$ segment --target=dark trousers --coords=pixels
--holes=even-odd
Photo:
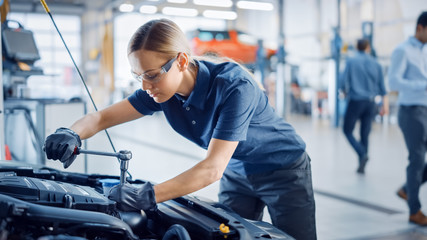
[[[375,102],[370,100],[349,100],[344,118],[343,131],[347,139],[358,155],[359,160],[366,158],[368,153],[368,141],[369,135],[371,130],[372,122],[375,116]],[[358,120],[360,120],[360,141],[356,140],[353,134],[353,132],[355,125]]]
[[[273,225],[290,235],[298,240],[311,240],[316,239],[315,208],[315,203],[313,194],[311,173],[310,158],[305,152],[291,167],[290,167],[269,172],[244,176],[227,169],[224,173],[220,183],[219,201],[223,204],[229,207],[241,216],[248,219],[262,221],[264,207],[267,206]]]
[[[409,162],[406,171],[406,184],[404,187],[408,197],[408,204],[411,215],[416,213],[421,207],[419,196],[419,189],[422,183],[427,182],[427,171],[425,161],[425,156],[427,148],[427,107],[423,106],[400,106],[398,116],[398,123],[404,137],[406,146],[409,154],[408,158]]]

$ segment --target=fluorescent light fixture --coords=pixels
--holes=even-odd
[[[243,9],[259,10],[264,11],[271,11],[275,8],[274,7],[272,3],[264,2],[246,1],[238,1],[237,3],[237,7]]]
[[[167,2],[172,3],[178,3],[182,4],[187,2],[187,0],[167,0]]]
[[[190,8],[183,8],[169,7],[165,7],[162,9],[162,13],[166,15],[183,16],[190,17],[194,17],[198,15],[198,11],[196,9]]]
[[[122,3],[119,7],[119,11],[122,12],[132,12],[134,8],[134,6],[132,4],[128,3]]]
[[[142,5],[139,10],[142,13],[149,14],[153,14],[157,12],[157,7],[152,5]]]
[[[203,12],[203,16],[207,18],[225,19],[228,20],[234,20],[238,17],[237,16],[236,12],[232,11],[224,11],[210,10],[206,10]]]
[[[209,6],[218,7],[231,7],[233,4],[234,3],[230,0],[193,0],[193,3],[197,5]]]

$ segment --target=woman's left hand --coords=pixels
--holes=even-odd
[[[157,209],[156,201],[153,186],[150,182],[148,182],[139,187],[135,187],[128,183],[117,185],[112,188],[109,193],[108,198],[117,202],[117,206],[119,210],[126,211],[135,211],[139,210],[150,211]]]

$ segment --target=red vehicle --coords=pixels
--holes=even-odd
[[[202,30],[200,29],[195,31],[191,37],[191,41],[193,54],[201,56],[211,54],[219,56],[229,57],[238,62],[245,64],[251,64],[255,63],[256,59],[258,46],[256,38],[252,36],[242,32],[234,30],[220,31]],[[272,49],[265,49],[265,55],[268,60],[276,51]]]

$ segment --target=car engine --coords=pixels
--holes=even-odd
[[[268,223],[248,220],[241,217],[226,207],[218,203],[202,200],[196,197],[188,196],[178,198],[158,204],[158,209],[151,212],[124,212],[117,210],[115,202],[109,199],[103,194],[101,179],[119,179],[118,176],[72,173],[59,171],[55,169],[35,166],[8,161],[0,161],[0,240],[12,239],[39,240],[128,239],[196,240],[225,239],[229,240],[264,239],[294,239],[285,233]],[[129,183],[137,185],[145,181],[126,179]]]

